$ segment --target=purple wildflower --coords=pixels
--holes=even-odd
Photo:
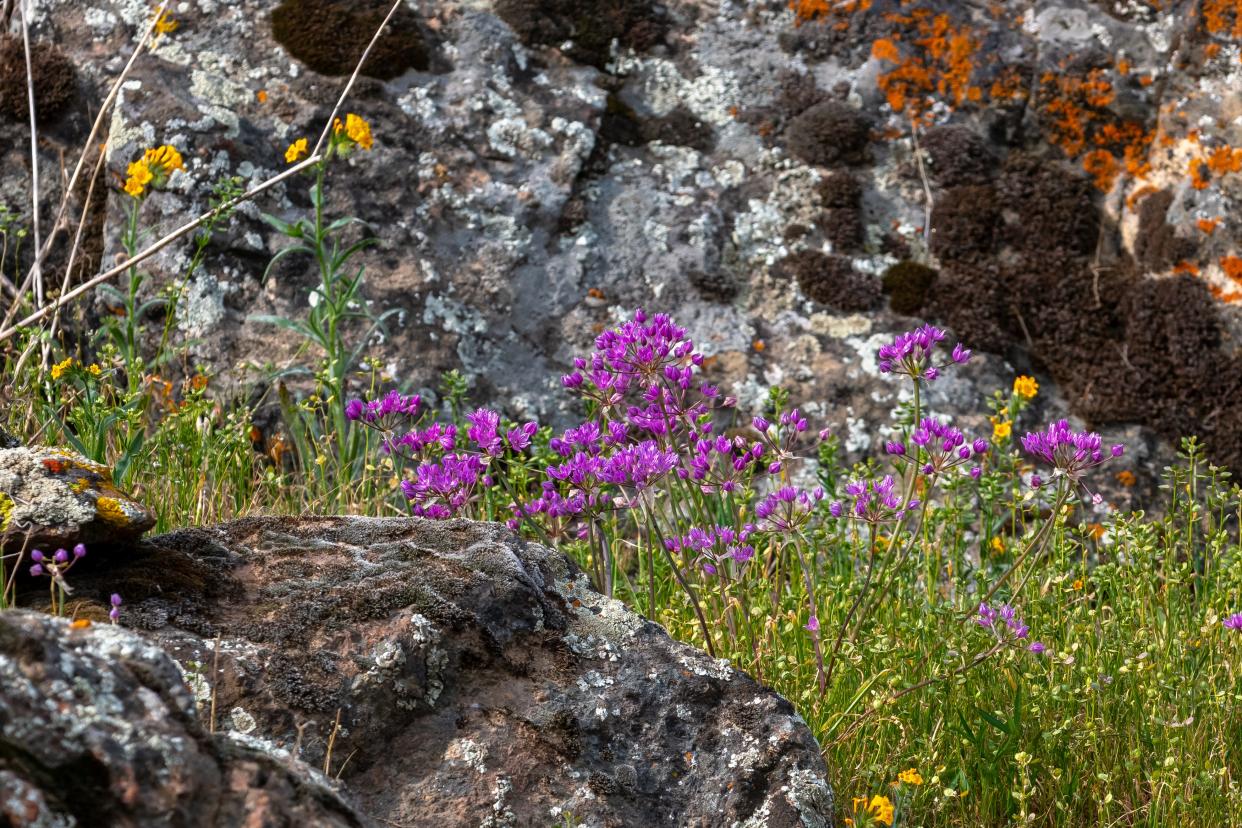
[[[793,532],[809,521],[813,507],[824,497],[824,491],[818,487],[810,492],[791,486],[785,486],[771,493],[758,503],[755,513],[758,518],[766,523],[767,527],[778,532]]]
[[[942,368],[949,364],[963,364],[969,361],[972,353],[959,342],[951,354],[951,361],[937,365],[934,361],[935,345],[946,338],[946,332],[929,324],[897,336],[892,343],[882,346],[877,353],[879,370],[883,373],[891,373],[907,376],[916,381],[923,380],[930,382],[938,377]]]
[[[807,623],[804,628],[813,633],[817,633],[820,627],[817,616],[811,615]]]
[[[1044,653],[1047,649],[1045,645],[1038,641],[1034,641],[1027,648],[1028,651],[1036,655]]]
[[[400,420],[416,418],[421,407],[421,398],[417,395],[406,396],[393,389],[379,400],[365,401],[361,399],[350,400],[345,407],[347,419],[382,428],[393,428]]]
[[[1020,440],[1024,450],[1031,456],[1048,464],[1074,482],[1078,482],[1085,472],[1106,461],[1099,433],[1072,431],[1067,420],[1061,420],[1048,426],[1046,431],[1029,433]],[[1114,446],[1109,453],[1114,457],[1120,456],[1125,448],[1121,446]]]
[[[110,600],[111,608],[109,612],[109,616],[113,624],[115,624],[119,621],[120,613],[120,608],[122,604],[122,600],[120,595],[115,593],[111,595]]]
[[[845,517],[873,525],[900,520],[909,509],[917,508],[919,501],[913,501],[905,505],[892,476],[889,475],[878,481],[869,482],[862,480],[851,482],[845,488],[846,495],[854,500],[851,506],[839,501],[835,501],[829,505],[829,513],[834,517]]]
[[[1223,622],[1223,626],[1227,629],[1242,631],[1242,612],[1238,612],[1226,617]]]
[[[498,433],[500,417],[497,412],[487,409],[480,408],[467,415],[467,420],[472,424],[467,430],[467,437],[485,454],[492,457],[499,456],[502,451],[502,441]]]
[[[942,473],[965,463],[987,451],[988,445],[987,440],[979,439],[968,445],[965,437],[960,430],[947,424],[942,423],[933,417],[925,417],[911,436],[911,442],[922,449],[927,454],[927,461],[923,468],[924,474],[933,474]]]

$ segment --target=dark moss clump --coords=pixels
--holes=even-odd
[[[736,279],[730,274],[720,269],[708,270],[692,270],[687,275],[692,286],[705,298],[724,303],[732,301],[739,294],[739,286]]]
[[[939,258],[947,260],[967,261],[990,255],[995,250],[1001,217],[995,190],[988,186],[969,185],[950,188],[936,197],[931,218],[932,225],[931,250]]]
[[[1051,164],[1030,156],[1016,156],[1008,161],[998,183],[999,201],[1019,219],[1008,228],[1006,240],[1019,249],[1040,255],[1059,250],[1068,255],[1092,255],[1097,244],[1100,227],[1099,211],[1096,207],[1094,185],[1079,169],[1059,164]]]
[[[958,125],[947,125],[930,128],[921,139],[921,145],[928,158],[928,173],[932,180],[942,187],[948,187],[986,183],[996,171],[998,164],[982,136],[967,127]]]
[[[567,42],[573,43],[567,54],[574,60],[603,69],[610,59],[611,44],[614,40],[639,52],[646,51],[664,38],[669,25],[663,14],[650,0],[600,0],[586,4],[578,0],[498,0],[495,6],[496,14],[509,25],[526,45],[558,47]]]
[[[854,269],[849,259],[842,256],[829,255],[816,251],[806,250],[787,256],[780,264],[782,271],[796,281],[803,294],[812,301],[836,311],[852,313],[870,310],[876,306],[880,296],[879,281]]]
[[[864,115],[849,105],[835,101],[826,101],[810,108],[792,120],[785,132],[785,142],[790,153],[809,164],[821,166],[831,166],[839,164],[856,164],[864,161],[870,138],[871,124]]]
[[[679,106],[663,117],[653,119],[642,124],[641,132],[644,139],[649,142],[657,141],[671,145],[689,147],[704,153],[711,152],[715,144],[715,136],[711,126],[705,123],[684,106]]]
[[[825,177],[818,186],[818,193],[825,209],[820,216],[818,224],[825,238],[831,242],[834,250],[845,252],[855,252],[863,246],[865,231],[861,203],[862,187],[857,178],[847,171],[837,171]]]
[[[818,194],[824,207],[829,208],[858,208],[861,202],[862,192],[862,186],[858,179],[851,173],[847,171],[837,171],[823,177],[817,188]]]
[[[385,0],[284,0],[272,13],[271,22],[274,39],[294,57],[322,75],[350,75],[392,5]],[[396,77],[411,69],[426,71],[429,67],[429,53],[415,14],[403,4],[393,16],[385,32],[376,44],[362,69],[362,74],[384,80]]]
[[[31,72],[35,94],[36,115],[40,121],[52,121],[61,114],[76,95],[77,87],[76,71],[73,62],[51,43],[37,42],[31,44]],[[29,111],[27,73],[23,40],[10,34],[0,38],[0,114],[20,122],[29,122]]]
[[[929,294],[939,275],[936,270],[911,260],[904,260],[887,269],[882,278],[883,292],[889,296],[890,306],[894,312],[909,316],[917,316],[926,305]]]
[[[1148,273],[1165,271],[1182,260],[1192,258],[1197,250],[1194,242],[1177,236],[1175,228],[1167,222],[1167,214],[1174,201],[1174,193],[1169,190],[1163,190],[1145,197],[1139,204],[1139,226],[1134,245],[1135,257]]]

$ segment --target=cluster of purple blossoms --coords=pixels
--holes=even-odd
[[[824,491],[819,486],[810,492],[791,486],[785,486],[767,495],[755,508],[756,517],[765,523],[765,528],[778,532],[795,532],[808,522],[814,508],[824,498]]]
[[[907,376],[914,380],[934,381],[939,375],[941,370],[949,364],[966,364],[973,353],[959,342],[952,350],[949,361],[939,364],[935,363],[934,352],[937,344],[946,338],[946,332],[928,324],[915,330],[900,334],[892,343],[882,346],[877,353],[879,370],[883,373],[890,373]]]
[[[665,541],[666,548],[698,563],[705,572],[711,575],[717,574],[719,564],[728,560],[740,565],[749,561],[754,555],[755,549],[747,542],[755,527],[749,523],[740,530],[721,526],[703,528],[693,527],[682,537],[670,538]]]
[[[1014,608],[1006,603],[995,609],[985,602],[980,602],[975,620],[976,624],[992,631],[1000,642],[1008,638],[1014,641],[1025,641],[1029,636],[1030,628],[1018,617]],[[1025,648],[1036,655],[1045,652],[1046,648],[1041,642],[1035,641]]]
[[[981,438],[969,444],[961,431],[932,417],[925,417],[909,438],[911,443],[923,450],[927,455],[920,471],[926,475],[939,474],[978,458],[989,451],[989,442]],[[908,449],[901,441],[891,441],[886,444],[886,453],[898,457],[905,457]],[[975,465],[969,473],[976,479],[981,475],[981,468]]]
[[[1242,632],[1242,612],[1229,615],[1222,621],[1224,628]]]
[[[452,517],[473,500],[479,484],[491,486],[491,479],[486,474],[487,463],[475,453],[448,453],[437,461],[421,463],[417,468],[413,480],[405,479],[401,481],[400,486],[406,498],[412,503],[411,510],[415,516],[439,519]]]
[[[723,435],[712,436],[713,424],[709,422],[699,427],[697,439],[692,440],[685,467],[678,470],[679,477],[693,479],[704,493],[724,492],[731,493],[742,489],[748,468],[761,461],[765,450],[763,444],[759,442],[748,444],[745,438],[738,436],[731,439]]]
[[[371,401],[356,399],[351,400],[346,404],[345,411],[346,417],[350,420],[382,428],[392,428],[402,420],[413,419],[417,417],[421,408],[421,398],[417,395],[404,396],[394,389],[380,399]]]
[[[418,457],[429,452],[451,451],[456,447],[457,427],[451,424],[445,425],[437,421],[421,430],[416,428],[397,437],[385,437],[382,446],[383,452],[391,454],[402,454],[409,457]]]
[[[697,366],[702,364],[703,356],[694,352],[693,342],[686,337],[686,329],[676,326],[666,314],[657,314],[649,318],[642,309],[637,309],[632,320],[600,334],[595,343],[596,349],[590,360],[576,359],[571,373],[562,377],[563,387],[581,391],[607,408],[619,404],[629,389],[636,387],[645,391],[659,384],[661,377],[680,383],[689,382],[688,364]]]
[[[860,480],[849,483],[845,488],[845,492],[853,501],[850,505],[838,500],[830,504],[829,511],[833,517],[853,519],[873,525],[897,521],[904,517],[906,512],[919,506],[920,502],[916,500],[904,505],[902,496],[897,490],[895,482],[891,475],[886,475],[882,480],[869,482]]]
[[[1055,473],[1063,474],[1071,481],[1077,483],[1086,472],[1104,462],[1110,457],[1120,457],[1124,452],[1124,445],[1112,445],[1106,457],[1099,433],[1073,431],[1066,420],[1061,420],[1048,426],[1047,430],[1042,432],[1030,432],[1021,439],[1022,447],[1027,454],[1052,466]],[[1031,484],[1037,487],[1042,483],[1035,478]]]
[[[113,593],[110,598],[110,606],[109,617],[113,624],[119,623],[120,613],[120,608],[122,604],[122,599],[120,595]]]
[[[797,444],[808,430],[808,423],[798,408],[781,413],[776,427],[768,420],[760,415],[752,418],[752,427],[759,433],[761,444],[771,452],[767,472],[777,475],[782,469],[785,462],[794,457]],[[829,433],[826,428],[817,434],[821,442],[828,439]]]
[[[36,549],[31,552],[32,565],[29,571],[32,578],[46,575],[61,583],[63,578],[76,562],[85,556],[87,551],[83,544],[78,544],[73,547],[72,554],[63,548],[59,549],[50,557],[46,555],[40,550]]]

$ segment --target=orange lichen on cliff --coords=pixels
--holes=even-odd
[[[1209,235],[1213,233],[1219,224],[1220,218],[1213,218],[1209,219],[1197,219],[1197,225],[1200,231]]]
[[[1188,173],[1191,179],[1192,187],[1198,190],[1206,189],[1210,185],[1212,177],[1218,177],[1228,174],[1242,171],[1242,148],[1218,147],[1210,152],[1206,157],[1200,157],[1192,158],[1188,165]]]
[[[1086,172],[1092,176],[1096,187],[1103,192],[1110,192],[1113,187],[1120,170],[1120,166],[1117,161],[1109,151],[1102,149],[1097,149],[1086,154],[1083,159],[1083,166]]]
[[[967,101],[977,102],[983,99],[983,90],[971,83],[981,42],[968,25],[956,26],[947,14],[934,15],[926,9],[913,9],[909,15],[888,14],[884,17],[891,23],[913,28],[913,38],[906,44],[908,53],[903,57],[900,38],[881,38],[872,44],[872,57],[897,65],[893,69],[879,76],[878,84],[894,112],[907,112],[916,117],[931,107],[933,94],[952,109]]]
[[[1201,8],[1201,17],[1204,27],[1209,33],[1222,37],[1236,39],[1242,38],[1242,0],[1203,0]]]
[[[797,26],[807,22],[833,16],[847,16],[856,12],[869,10],[872,0],[792,0],[789,7],[794,11]]]

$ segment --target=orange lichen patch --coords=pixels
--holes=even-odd
[[[47,458],[42,461],[42,465],[49,471],[55,474],[63,473],[67,467],[67,465],[63,460],[56,458]]]
[[[872,0],[827,0],[792,0],[789,7],[794,11],[797,25],[816,20],[832,17],[844,17],[856,12],[868,10],[871,6]]]
[[[1181,260],[1174,266],[1173,271],[1174,275],[1187,274],[1194,276],[1199,275],[1200,271],[1199,267],[1194,263],[1187,260]]]
[[[1219,224],[1220,220],[1219,218],[1212,218],[1210,219],[1198,219],[1196,223],[1200,231],[1206,234],[1212,234]]]
[[[1051,118],[1047,139],[1060,148],[1070,157],[1077,157],[1087,146],[1088,134],[1095,124],[1103,121],[1110,116],[1106,108],[1115,100],[1115,92],[1101,69],[1093,69],[1085,77],[1049,72],[1045,72],[1041,78],[1041,98],[1047,101],[1043,108]]]
[[[1154,77],[1148,73],[1144,75],[1140,76],[1138,80],[1140,85],[1143,87],[1147,87],[1151,85],[1154,81]]]
[[[976,67],[976,56],[980,48],[980,41],[969,25],[956,26],[947,14],[934,15],[927,9],[913,9],[909,15],[886,14],[885,19],[892,23],[914,28],[904,57],[895,40],[881,39],[873,42],[872,57],[896,64],[895,68],[879,76],[878,84],[894,112],[907,112],[916,118],[931,107],[933,94],[952,109],[966,102],[977,102],[983,99],[983,90],[971,83]]]
[[[1206,157],[1197,157],[1190,160],[1188,167],[1188,172],[1193,187],[1199,190],[1206,189],[1209,185],[1213,176],[1217,177],[1242,171],[1242,148],[1234,148],[1226,146],[1213,149]]]
[[[1201,18],[1204,28],[1211,34],[1226,38],[1237,39],[1242,38],[1242,0],[1203,0],[1201,8]]]
[[[1099,149],[1087,153],[1083,160],[1083,166],[1087,173],[1093,177],[1095,185],[1101,192],[1108,192],[1112,190],[1121,167],[1111,153],[1107,150]]]
[[[1005,100],[1024,99],[1029,96],[1024,74],[1015,67],[1006,67],[992,84],[988,94],[994,100]]]
[[[1129,74],[1131,67],[1129,61],[1123,58],[1117,62],[1116,67],[1118,73],[1124,76]]]
[[[1228,277],[1240,286],[1242,286],[1242,258],[1235,256],[1227,256],[1219,259],[1219,265]]]
[[[1122,470],[1116,474],[1116,478],[1123,486],[1130,487],[1134,486],[1137,481],[1136,475],[1131,470]]]
[[[754,341],[752,346],[755,351],[761,353],[767,348],[765,343],[761,338]]]
[[[259,89],[256,93],[256,98],[259,103],[266,103],[268,99],[268,94],[266,90]]]
[[[1219,54],[1221,47],[1219,43],[1210,43],[1205,47],[1204,54],[1207,59],[1213,59]]]

